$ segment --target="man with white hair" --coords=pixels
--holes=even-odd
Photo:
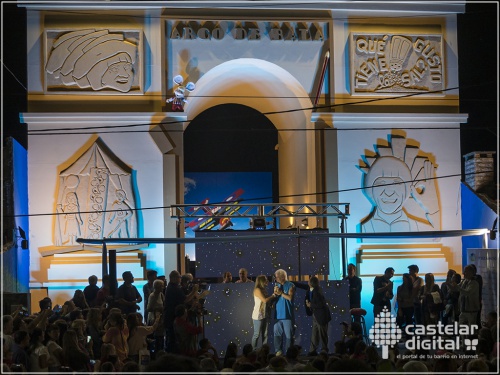
[[[274,346],[277,357],[287,352],[292,343],[294,318],[293,305],[293,301],[295,290],[295,285],[291,282],[287,280],[287,275],[286,271],[282,269],[278,269],[274,274],[276,282],[274,289],[274,296],[277,297],[275,313],[274,336]],[[283,335],[285,336],[284,347],[283,346]]]

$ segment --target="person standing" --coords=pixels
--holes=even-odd
[[[371,302],[374,306],[374,315],[375,317],[386,307],[388,311],[391,311],[391,301],[393,297],[393,283],[391,279],[394,275],[394,269],[391,267],[389,267],[385,270],[384,275],[374,277],[374,283],[373,281],[374,291],[373,296]]]
[[[110,343],[114,345],[119,360],[123,362],[127,359],[129,350],[128,344],[129,330],[127,325],[121,313],[117,312],[112,312],[109,316],[106,324],[104,328],[106,332],[105,333],[102,339],[103,343]]]
[[[419,276],[418,277],[419,267],[415,264],[408,266],[409,273],[412,279],[413,286],[412,293],[413,302],[414,308],[414,324],[422,324],[422,316],[421,303],[419,297],[419,293],[421,288],[424,284],[424,280]]]
[[[160,321],[157,328],[154,333],[155,344],[155,352],[164,349],[164,324],[162,316],[163,309],[165,296],[163,292],[164,290],[164,283],[161,279],[156,279],[153,284],[153,292],[149,296],[149,300],[147,306],[147,325],[152,326],[155,322],[157,317],[160,316]]]
[[[443,325],[447,325],[447,324],[452,322],[454,318],[453,312],[453,302],[452,293],[449,288],[448,282],[451,282],[453,277],[456,273],[456,271],[450,268],[447,273],[446,281],[442,283],[441,288],[441,293],[443,297],[443,301],[445,306],[445,309],[442,314],[442,319]],[[457,292],[453,292],[453,293],[458,294]]]
[[[442,300],[443,300],[440,288],[435,282],[435,276],[431,273],[427,273],[425,276],[425,284],[421,288],[419,294],[419,300],[421,301],[422,317],[424,325],[435,325],[439,319],[439,314],[443,305]]]
[[[349,281],[349,289],[350,309],[355,308],[361,308],[361,302],[362,280],[356,276],[356,267],[354,264],[350,263],[347,268],[348,276],[343,279]]]
[[[102,278],[102,286],[99,290],[96,297],[96,307],[102,307],[107,301],[110,296],[110,279],[109,275],[104,275]]]
[[[399,327],[403,330],[404,327],[412,325],[413,321],[414,310],[413,299],[413,284],[412,279],[409,273],[404,273],[402,285],[398,286],[396,296],[398,308],[396,321],[397,321]]]
[[[477,325],[481,327],[481,318],[482,304],[483,306],[482,299],[483,279],[481,275],[477,274],[477,268],[475,264],[469,264],[472,266],[474,274],[473,279],[477,281],[479,285],[479,293],[480,307],[477,318]]]
[[[94,307],[96,306],[96,302],[97,294],[99,290],[99,288],[97,285],[98,279],[96,275],[92,275],[88,278],[88,283],[90,284],[86,286],[83,291],[86,300],[89,306],[90,307]]]
[[[178,349],[176,344],[176,340],[174,328],[174,321],[176,317],[175,312],[177,306],[186,304],[196,297],[199,288],[198,284],[194,284],[191,293],[187,296],[181,288],[181,276],[179,272],[174,270],[169,273],[169,281],[165,293],[164,314],[163,312],[166,342],[166,351],[172,353],[177,353]]]
[[[243,268],[242,267],[239,271],[239,275],[240,279],[235,283],[250,283],[254,282],[252,280],[248,278],[248,273],[247,269]]]
[[[320,344],[322,351],[328,352],[328,324],[331,320],[331,314],[319,284],[319,280],[316,276],[312,276],[308,282],[310,289],[306,294],[306,305],[311,311],[312,309],[313,320],[310,349],[309,350],[308,356],[313,356],[318,355],[316,351]]]
[[[276,282],[273,295],[277,297],[275,312],[274,337],[274,346],[277,356],[279,356],[286,352],[292,343],[294,318],[293,305],[295,290],[295,285],[291,282],[287,280],[287,275],[286,271],[282,269],[278,269],[274,274]],[[286,337],[283,343],[283,335]]]
[[[145,314],[147,313],[148,306],[149,296],[154,290],[153,284],[154,282],[157,278],[157,271],[155,270],[148,270],[146,275],[147,277],[147,283],[143,285],[144,306],[144,310],[143,310]],[[145,317],[147,323],[147,316],[146,314]]]
[[[179,352],[182,356],[195,357],[197,352],[198,334],[203,333],[203,328],[201,316],[201,312],[198,312],[199,316],[197,320],[197,326],[188,321],[188,315],[187,310],[184,305],[180,304],[175,309],[175,320],[173,325]]]
[[[269,283],[265,275],[259,275],[256,279],[253,293],[254,299],[254,308],[252,313],[252,317],[254,329],[254,333],[252,339],[252,346],[255,350],[257,347],[259,338],[261,337],[263,345],[268,343],[268,331],[269,315],[268,303],[276,296],[272,295],[269,297],[266,289]]]
[[[43,344],[45,332],[40,328],[36,327],[31,334],[31,339],[29,348],[27,351],[30,357],[31,372],[35,372],[48,373],[48,366],[50,355],[47,347]]]
[[[474,278],[474,269],[470,264],[464,268],[464,280],[462,280],[460,284],[457,284],[453,281],[447,282],[451,290],[458,291],[460,292],[459,301],[460,311],[459,324],[469,325],[469,326],[477,324],[477,314],[480,308],[480,304],[479,283]]]
[[[117,306],[121,309],[123,314],[135,313],[140,308],[138,304],[142,302],[142,298],[137,289],[133,284],[134,280],[133,275],[131,271],[126,271],[122,273],[123,283],[117,290],[116,299]]]

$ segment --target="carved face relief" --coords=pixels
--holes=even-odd
[[[361,230],[368,233],[381,232],[396,232],[430,230],[440,230],[439,202],[435,177],[435,166],[427,156],[419,156],[419,148],[408,146],[404,137],[391,136],[389,147],[381,145],[376,146],[377,152],[375,156],[364,156],[366,165],[358,167],[364,172],[363,185],[364,193],[372,204],[372,211],[361,223]]]
[[[129,91],[133,82],[133,70],[131,62],[120,62],[111,65],[104,74],[102,78],[102,83],[103,87],[107,87],[115,89],[122,92],[125,92]]]
[[[401,210],[404,203],[408,195],[407,194],[404,182],[400,177],[380,177],[375,180],[372,189],[372,193],[377,206],[382,212],[390,214]]]
[[[47,89],[52,92],[65,86],[77,89],[90,89],[96,91],[118,91],[126,93],[138,88],[140,77],[136,77],[135,73],[140,71],[138,67],[139,61],[139,45],[135,42],[140,40],[140,33],[136,31],[112,32],[105,30],[86,29],[88,30],[78,30],[64,33],[53,31],[46,32],[48,45],[52,42],[50,49],[47,53],[48,57],[45,69],[47,73]]]

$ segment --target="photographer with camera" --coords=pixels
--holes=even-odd
[[[198,284],[193,284],[191,291],[187,296],[181,286],[181,274],[176,270],[172,270],[169,275],[169,281],[165,293],[165,298],[164,311],[163,315],[164,319],[166,342],[166,351],[172,353],[177,353],[178,349],[176,344],[174,328],[175,310],[177,306],[184,305],[197,298],[199,286]]]

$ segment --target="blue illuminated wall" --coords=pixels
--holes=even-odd
[[[21,227],[28,237],[29,231],[29,221],[27,216],[15,216],[13,228],[1,228],[4,230],[15,230],[14,246],[2,254],[3,258],[3,266],[2,271],[3,281],[2,292],[27,293],[29,290],[29,250],[21,248],[20,232],[16,228]],[[14,215],[24,215],[28,213],[28,191],[27,168],[27,151],[16,141],[12,139],[12,174],[4,174],[4,179],[12,184],[12,195]]]
[[[462,220],[462,230],[485,228],[491,229],[494,221],[498,217],[497,213],[493,210],[479,198],[479,196],[466,185],[462,183],[461,186],[461,198]],[[470,236],[468,237],[462,237],[462,266],[467,265],[467,248],[483,248],[483,236]],[[498,235],[496,240],[491,240],[488,235],[488,248],[498,248],[499,244]]]

